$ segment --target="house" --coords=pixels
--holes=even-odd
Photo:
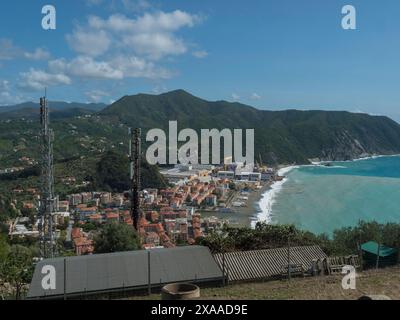
[[[96,224],[101,224],[103,222],[103,218],[102,215],[98,214],[94,214],[89,217],[89,221]]]
[[[108,222],[114,222],[118,223],[120,220],[120,218],[119,213],[111,212],[106,214],[106,218]]]
[[[81,228],[73,228],[71,233],[71,237],[74,245],[76,255],[80,256],[81,255],[92,254],[94,251],[93,241],[86,238]]]
[[[150,232],[146,234],[145,239],[145,243],[148,244],[155,245],[153,246],[158,247],[160,244],[160,239],[159,235],[155,232]]]
[[[69,210],[69,201],[59,201],[58,204],[58,210],[64,212],[68,212]]]
[[[207,206],[215,206],[213,207],[217,206],[217,196],[213,195],[210,195],[206,197],[205,202]]]
[[[80,207],[82,208],[77,208],[76,211],[79,215],[80,216],[80,220],[87,220],[88,217],[97,213],[97,207]]]

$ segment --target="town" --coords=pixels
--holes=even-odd
[[[219,230],[229,223],[229,219],[223,219],[216,217],[220,213],[240,214],[240,208],[246,207],[253,204],[248,202],[248,195],[268,186],[272,182],[281,178],[275,174],[274,169],[258,165],[254,168],[242,163],[235,163],[223,166],[205,165],[177,165],[173,168],[160,171],[169,183],[170,187],[163,189],[145,189],[140,192],[140,207],[142,211],[142,216],[138,224],[138,233],[143,249],[168,248],[183,245],[193,245],[197,240],[213,231]],[[133,225],[129,191],[118,193],[95,191],[70,194],[64,199],[57,198],[52,218],[55,229],[55,239],[62,243],[76,255],[92,254],[94,250],[93,238],[105,224],[110,223]],[[40,190],[32,188],[16,189],[12,191],[15,199],[23,196],[22,215],[9,223],[9,238],[14,239],[39,238],[40,234],[39,229],[40,218],[37,214],[39,207]],[[64,177],[61,182],[67,185],[72,185],[76,183],[75,177]],[[13,203],[17,208],[17,199]]]

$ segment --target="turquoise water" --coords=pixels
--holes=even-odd
[[[277,195],[271,209],[271,221],[275,223],[294,224],[302,229],[318,233],[326,233],[331,234],[333,230],[343,227],[356,225],[359,220],[384,222],[400,222],[400,156],[385,157],[349,162],[335,162],[333,167],[314,166],[310,167],[301,167],[288,172],[286,181]]]

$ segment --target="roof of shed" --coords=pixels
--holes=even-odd
[[[27,298],[58,296],[64,295],[64,259],[66,263],[66,294],[76,294],[93,293],[113,290],[146,287],[148,283],[148,259],[150,254],[150,272],[152,285],[158,285],[176,282],[195,281],[213,281],[222,279],[222,272],[212,256],[208,248],[199,246],[192,246],[188,247],[180,247],[169,249],[156,249],[148,251],[143,250],[139,251],[61,258],[44,260],[37,264]],[[43,267],[50,265],[56,269],[56,290],[44,290],[41,283],[44,276],[42,273]]]

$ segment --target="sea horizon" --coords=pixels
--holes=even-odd
[[[293,165],[281,168],[277,173],[281,176],[285,176],[284,180],[273,183],[256,204],[259,209],[251,224],[253,228],[257,222],[265,222],[271,224],[293,224],[300,229],[318,234],[325,233],[332,236],[333,231],[345,227],[354,227],[360,220],[367,221],[377,221],[381,223],[399,222],[400,212],[395,209],[396,198],[400,199],[400,178],[400,154],[391,155],[375,155],[347,161],[326,161],[314,162],[308,165]],[[379,195],[384,191],[385,197],[382,199],[375,199],[373,195]],[[378,207],[373,204],[384,202]],[[331,202],[331,207],[326,205]],[[326,167],[328,163],[333,165]],[[367,195],[363,192],[371,193]]]

